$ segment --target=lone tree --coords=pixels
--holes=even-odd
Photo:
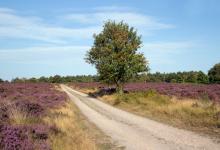
[[[86,57],[86,62],[95,65],[100,80],[105,83],[110,84],[116,84],[116,89],[118,93],[123,93],[123,86],[125,82],[139,74],[148,71],[148,63],[145,59],[144,54],[136,52],[141,46],[142,43],[141,38],[142,37],[137,35],[137,31],[132,27],[129,27],[129,25],[123,22],[116,23],[115,21],[107,21],[104,25],[102,32],[97,35],[94,35],[94,44],[91,49],[87,52]]]
[[[209,79],[210,82],[213,83],[220,83],[220,63],[219,63],[217,64],[216,64],[210,69],[208,73]]]

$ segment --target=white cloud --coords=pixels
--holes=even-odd
[[[80,46],[82,45],[76,46],[57,46],[45,45],[47,46],[31,47],[23,48],[7,49],[0,49],[0,54],[5,54],[22,53],[43,53],[50,52],[48,53],[55,52],[59,52],[76,51],[85,51],[90,49],[92,47],[88,46]]]
[[[76,62],[76,60],[79,61],[84,61],[83,58],[85,55],[86,51],[90,49],[92,47],[88,46],[62,46],[54,46],[46,45],[48,46],[30,47],[26,48],[8,49],[0,49],[0,54],[1,62],[20,63],[24,63],[29,64],[30,62],[35,63],[41,63],[48,62],[53,63],[58,61],[59,60],[65,61],[66,59],[71,60],[71,59]]]
[[[172,24],[164,23],[156,17],[150,16],[139,12],[135,10],[130,8],[124,7],[108,6],[110,7],[100,7],[94,8],[94,12],[83,12],[68,14],[64,16],[60,17],[68,21],[70,21],[74,23],[85,25],[89,25],[102,26],[104,22],[105,21],[109,20],[113,20],[117,22],[123,21],[127,23],[137,29],[139,34],[146,36],[152,35],[154,33],[153,31],[157,30],[170,29],[176,27]]]
[[[19,63],[38,62],[44,61],[42,62],[49,61],[54,62],[57,58],[61,59],[61,57],[63,57],[62,61],[65,59],[70,59],[77,60],[75,59],[82,61],[85,56],[86,51],[90,49],[92,47],[90,46],[83,45],[75,46],[71,45],[67,46],[63,46],[43,45],[45,46],[33,47],[22,48],[8,49],[0,49],[0,55],[1,61],[7,61]],[[191,48],[195,46],[191,42],[185,41],[181,41],[177,42],[160,42],[144,43],[142,49],[141,47],[140,51],[143,52],[147,59],[155,64],[165,64],[169,65],[174,63],[175,59],[172,58],[174,58],[178,55],[182,55],[182,54],[187,52],[188,49],[193,49]]]
[[[139,13],[128,11],[121,12],[117,10],[118,11],[100,11],[93,13],[79,13],[69,14],[63,17],[65,18],[65,19],[80,23],[87,24],[103,24],[103,21],[112,20],[114,20],[118,22],[123,20],[124,21],[129,24],[137,28],[145,28],[145,30],[151,30],[166,29],[173,28],[174,26],[174,25],[163,23],[159,21],[155,18],[151,16],[144,15]]]
[[[193,48],[195,45],[190,42],[186,41],[180,41],[176,42],[160,42],[144,43],[143,48],[142,46],[141,52],[143,52],[145,56],[150,62],[151,63],[152,61],[155,66],[155,64],[166,65],[171,65],[175,64],[175,61],[179,61],[175,59],[175,58],[186,53],[187,53],[188,50]]]
[[[44,41],[48,42],[59,43],[65,43],[65,40],[80,39],[88,39],[92,37],[92,34],[97,32],[101,29],[99,28],[101,27],[93,26],[82,28],[69,28],[56,26],[56,27],[45,23],[43,19],[42,18],[31,16],[33,17],[20,16],[16,14],[16,12],[10,9],[2,8],[0,8],[0,38],[18,38],[31,39]]]
[[[156,42],[148,43],[144,43],[143,50],[146,52],[156,53],[158,54],[162,53],[165,54],[163,53],[170,54],[175,54],[180,53],[194,46],[195,45],[190,42],[186,41],[183,41],[179,42]]]
[[[57,20],[68,24],[69,23],[74,24],[79,27],[66,27],[59,25],[48,23],[45,19],[35,16],[18,15],[18,14],[15,10],[7,8],[0,8],[0,39],[6,39],[4,38],[15,39],[28,39],[60,44],[66,44],[70,41],[76,41],[91,40],[94,33],[100,32],[104,21],[111,20],[120,21],[122,20],[128,23],[138,29],[139,33],[143,35],[148,35],[152,34],[154,30],[168,29],[174,27],[173,25],[161,22],[157,18],[132,11],[132,8],[121,8],[113,6],[111,7],[105,7],[91,8],[92,13],[86,13],[82,12],[78,13],[64,15],[61,20]],[[56,20],[51,19],[52,22],[56,22]],[[55,15],[54,19],[57,19]]]
[[[14,10],[7,8],[0,8],[0,12],[13,13],[14,13]]]

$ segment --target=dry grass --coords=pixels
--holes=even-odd
[[[10,122],[11,124],[22,125],[29,124],[29,121],[28,117],[26,113],[21,111],[17,108],[10,108],[9,111],[8,115],[9,113]]]
[[[181,99],[174,97],[170,97],[156,93],[155,91],[148,91],[146,92],[136,92],[126,93],[122,95],[115,94],[109,95],[105,95],[98,98],[104,102],[124,110],[146,117],[162,122],[169,124],[176,127],[191,130],[200,133],[209,135],[213,137],[216,137],[220,139],[220,104],[214,104],[210,101],[206,99],[207,100],[185,99]],[[80,89],[80,91],[88,94],[91,93],[97,93],[97,89],[88,89]]]
[[[176,127],[192,130],[200,133],[204,133],[215,137],[220,138],[220,106],[209,101],[205,100],[183,99],[178,99],[174,97],[171,98],[167,96],[160,95],[153,91],[149,91],[147,92],[140,92],[128,93],[121,96],[116,94],[99,97],[99,99],[107,103],[117,107],[133,113],[147,117],[152,119],[170,124]]]
[[[50,124],[48,125],[53,125],[56,127],[57,131],[52,134],[50,134],[50,139],[51,145],[53,150],[93,150],[97,149],[95,142],[94,142],[84,130],[80,124],[80,121],[76,113],[79,110],[75,110],[77,109],[73,104],[73,103],[69,101],[66,105],[58,109],[56,109],[50,110],[49,115],[43,119],[45,123]]]
[[[4,105],[8,106],[8,110],[7,110],[9,118],[10,124],[13,125],[28,125],[37,123],[41,122],[41,118],[37,118],[29,115],[25,112],[23,111],[19,108],[14,105],[8,105],[7,103]]]
[[[88,93],[93,93],[98,91],[98,88],[81,88],[73,86],[69,86],[76,90],[83,93],[90,94]]]

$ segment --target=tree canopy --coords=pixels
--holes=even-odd
[[[216,64],[210,69],[208,73],[209,79],[210,82],[213,83],[220,83],[220,63],[219,63],[217,64]]]
[[[130,79],[135,76],[139,73],[148,71],[148,63],[142,53],[138,53],[137,51],[141,46],[142,43],[141,38],[142,37],[137,35],[137,31],[132,27],[129,27],[129,25],[123,22],[116,23],[115,21],[107,21],[104,25],[103,31],[97,35],[94,35],[94,44],[91,49],[87,52],[86,57],[86,62],[95,65],[97,70],[100,81],[109,84],[115,84],[118,92],[122,93],[123,84]]]

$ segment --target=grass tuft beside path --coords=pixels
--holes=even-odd
[[[46,123],[52,126],[55,126],[53,133],[51,133],[49,137],[52,149],[55,150],[61,150],[59,149],[70,150],[74,149],[81,150],[87,149],[90,150],[96,150],[97,148],[95,143],[84,130],[80,124],[80,121],[77,115],[77,109],[72,102],[68,101],[64,106],[57,109],[51,109],[48,116],[43,119]]]
[[[142,116],[150,118],[154,120],[166,123],[176,127],[190,130],[195,131],[199,133],[206,134],[211,136],[220,139],[220,108],[219,104],[214,104],[213,102],[206,99],[202,99],[198,100],[194,99],[188,99],[184,98],[180,99],[175,97],[171,97],[159,94],[152,90],[144,92],[135,92],[125,93],[122,95],[115,93],[108,95],[109,94],[102,96],[96,95],[100,100],[111,105]],[[94,93],[98,93],[96,89],[88,89],[77,89],[82,92],[90,94]]]

